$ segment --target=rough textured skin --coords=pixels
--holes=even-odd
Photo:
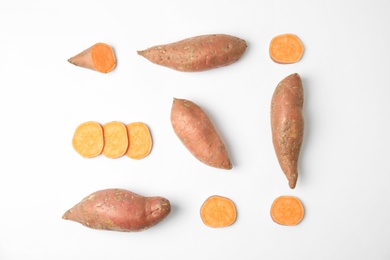
[[[181,99],[174,99],[171,111],[171,122],[175,133],[187,149],[199,160],[205,164],[214,167],[224,169],[232,169],[232,165],[224,142],[212,123],[207,114],[197,105],[189,100]]]
[[[120,231],[126,232],[135,231],[141,231],[160,223],[170,212],[171,208],[170,203],[167,199],[160,197],[145,197],[123,189],[108,189],[106,190],[96,191],[85,198],[79,203],[63,214],[63,219],[70,220],[81,223],[83,225],[93,229]]]
[[[237,61],[244,53],[247,47],[245,40],[232,36],[224,34],[215,34],[211,35],[206,35],[196,36],[173,43],[162,45],[157,45],[142,51],[138,51],[138,54],[144,57],[153,63],[167,67],[175,70],[187,72],[197,72],[229,65]]]
[[[303,139],[304,126],[303,109],[304,95],[303,88],[300,76],[296,73],[294,73],[282,80],[277,86],[272,97],[271,108],[271,123],[273,144],[280,165],[288,180],[291,189],[295,188],[298,177],[298,160]]]

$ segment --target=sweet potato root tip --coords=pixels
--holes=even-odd
[[[203,71],[229,65],[239,60],[244,53],[247,47],[246,41],[236,37],[224,34],[215,34],[211,35],[202,35],[189,38],[176,42],[168,44],[154,46],[142,51],[136,52],[153,63],[183,72],[192,72]]]
[[[272,97],[271,106],[271,117],[272,139],[276,155],[281,168],[289,182],[289,187],[294,190],[298,177],[298,161],[302,143],[303,141],[304,128],[303,107],[304,95],[302,83],[300,76],[296,73],[294,73],[283,79],[277,86]]]
[[[153,197],[145,197],[129,191],[121,189],[107,189],[94,192],[81,201],[63,214],[62,219],[74,221],[92,229],[128,232],[135,231],[141,231],[156,225],[168,216],[171,210],[171,206],[169,200],[159,196]]]
[[[107,157],[114,159],[122,156],[126,153],[128,146],[128,140],[127,129],[125,125],[121,122],[113,121],[103,125],[104,145],[102,153]]]
[[[151,135],[149,129],[147,125],[141,122],[135,122],[127,125],[127,131],[128,135],[129,145],[126,155],[130,158],[135,159],[141,159],[147,156],[150,152],[152,148],[152,140]]]
[[[72,145],[76,152],[82,156],[86,158],[92,158],[100,155],[103,149],[104,143],[103,131],[102,127],[99,123],[90,121],[91,122],[86,122],[79,125],[76,129],[73,136],[72,141]]]
[[[193,156],[203,163],[209,166],[228,170],[232,169],[232,166],[227,149],[224,142],[206,113],[197,105],[191,101],[183,99],[178,99],[174,98],[171,111],[171,124],[176,135],[186,148],[190,151]]]
[[[67,60],[72,64],[81,67],[91,69],[103,73],[107,73],[111,71],[115,68],[116,64],[116,60],[114,52],[112,47],[104,43],[97,43],[92,46]]]
[[[275,37],[271,40],[269,49],[269,53],[272,60],[277,63],[284,64],[289,64],[297,62],[301,59],[304,52],[304,47],[300,39],[296,35],[292,34],[283,34]]]
[[[301,222],[304,216],[304,208],[301,202],[297,197],[291,196],[281,196],[276,198],[273,203],[271,207],[271,212],[270,210],[271,217],[275,223],[277,223],[281,225],[292,226],[296,225]]]
[[[214,228],[230,226],[234,223],[236,219],[237,213],[235,205],[232,200],[228,199],[228,198],[216,195],[213,195],[206,200],[201,207],[200,213],[203,223],[208,226]]]

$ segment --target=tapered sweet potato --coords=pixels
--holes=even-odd
[[[72,140],[72,145],[76,152],[77,152],[82,156],[86,158],[92,158],[100,155],[103,149],[104,145],[104,140],[102,126],[96,122],[91,121],[80,124],[77,128],[74,133]]]
[[[200,161],[207,165],[218,168],[225,169],[232,169],[232,165],[229,156],[228,151],[224,142],[208,116],[203,110],[203,109],[191,101],[183,99],[178,99],[174,98],[171,113],[171,123],[174,131],[180,140],[189,151]]]
[[[216,228],[229,226],[233,224],[236,219],[237,213],[235,205],[231,199],[217,195],[213,195],[206,199],[201,208],[200,212],[201,218],[204,224],[210,227]]]
[[[304,208],[301,202],[297,197],[291,196],[281,196],[276,198],[271,206],[270,214],[273,221],[281,225],[292,226],[297,225],[303,219],[304,215]]]
[[[277,86],[273,94],[271,104],[271,123],[273,144],[276,154],[278,160],[282,170],[287,178],[291,189],[295,188],[298,177],[298,161],[302,143],[303,142],[304,126],[303,108],[304,96],[302,82],[300,77],[296,72],[283,79]]]
[[[141,231],[151,227],[157,224],[167,217],[171,210],[170,201],[162,197],[145,197],[123,189],[107,189],[94,192],[86,197],[80,202],[63,214],[63,219],[78,222],[85,226],[93,229],[119,231],[129,232],[134,231]]]
[[[176,42],[168,44],[154,46],[142,51],[138,51],[138,54],[144,57],[153,63],[167,67],[178,71],[191,72],[203,71],[229,65],[237,61],[244,53],[247,47],[246,41],[236,37],[224,34],[215,34],[211,35],[202,35],[189,38]]]
[[[111,71],[115,68],[116,64],[116,58],[112,47],[107,44],[103,43],[97,43],[92,46],[88,48],[76,55],[68,59],[68,62],[77,66],[97,71],[103,73],[107,73]]]

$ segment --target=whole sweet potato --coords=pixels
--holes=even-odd
[[[175,70],[187,72],[195,72],[202,71],[229,65],[237,61],[244,53],[247,47],[246,41],[237,37],[224,34],[214,34],[210,35],[202,35],[189,38],[176,42],[168,44],[154,46],[142,51],[138,51],[138,54],[144,57],[150,61],[156,64],[168,67]]]
[[[224,142],[206,113],[197,105],[191,101],[183,99],[178,99],[174,98],[171,113],[171,123],[175,133],[187,149],[200,161],[207,165],[218,168],[225,169],[232,169],[232,165]]]
[[[281,168],[288,180],[290,189],[295,188],[298,177],[298,160],[303,139],[304,127],[303,107],[304,97],[302,82],[300,77],[296,72],[283,79],[277,86],[273,94],[271,105],[271,122],[273,145]]]
[[[70,209],[64,213],[62,219],[71,220],[93,229],[103,230],[124,231],[128,232],[133,231],[141,231],[160,223],[170,212],[171,208],[170,203],[167,199],[160,197],[145,197],[123,189],[107,189],[94,192]]]

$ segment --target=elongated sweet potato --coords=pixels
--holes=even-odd
[[[123,156],[126,152],[129,144],[128,139],[127,130],[126,126],[122,123],[117,121],[113,121],[103,125],[104,139],[104,145],[102,153],[107,157],[114,159]]]
[[[134,122],[126,125],[128,135],[129,145],[126,154],[129,158],[136,159],[141,159],[145,157],[150,153],[152,146],[152,140],[150,132],[148,127],[145,123],[139,122]]]
[[[203,204],[200,211],[201,218],[204,224],[210,227],[216,228],[229,226],[233,224],[236,219],[237,213],[235,205],[231,199],[217,195],[213,195],[208,198]]]
[[[104,140],[102,127],[99,123],[90,121],[81,124],[77,127],[74,133],[72,140],[72,145],[76,152],[77,152],[82,156],[86,158],[92,158],[100,155],[103,149],[104,145]]]
[[[103,43],[97,43],[92,46],[88,48],[76,55],[68,59],[68,62],[80,67],[86,68],[97,71],[103,73],[107,73],[111,71],[115,68],[116,64],[116,60],[114,52],[112,47],[107,44]]]
[[[270,211],[271,217],[275,223],[282,225],[293,226],[298,224],[303,219],[304,215],[304,208],[301,202],[297,197],[291,196],[281,196],[276,198],[271,206],[271,210]]]
[[[304,95],[302,83],[300,76],[296,73],[294,73],[283,79],[277,86],[273,94],[271,105],[271,123],[273,144],[276,154],[278,160],[282,170],[287,178],[291,189],[295,188],[298,177],[298,161],[304,134],[304,124],[303,109]]]
[[[206,113],[197,105],[191,101],[183,99],[178,99],[174,98],[171,113],[171,123],[174,131],[180,140],[189,151],[200,161],[207,165],[218,168],[225,169],[232,169],[232,166],[227,149],[224,142]]]
[[[153,63],[167,67],[175,70],[187,72],[194,72],[207,70],[229,65],[237,61],[244,53],[247,47],[246,41],[236,37],[224,34],[214,34],[212,35],[202,35],[189,38],[176,42],[168,44],[154,46],[142,51],[138,51],[138,54],[144,57]]]
[[[63,214],[63,219],[78,222],[85,226],[93,229],[119,231],[129,232],[134,231],[141,231],[151,227],[157,224],[167,217],[171,210],[170,201],[162,197],[145,197],[123,189],[107,189],[94,192],[86,197],[80,202]]]

